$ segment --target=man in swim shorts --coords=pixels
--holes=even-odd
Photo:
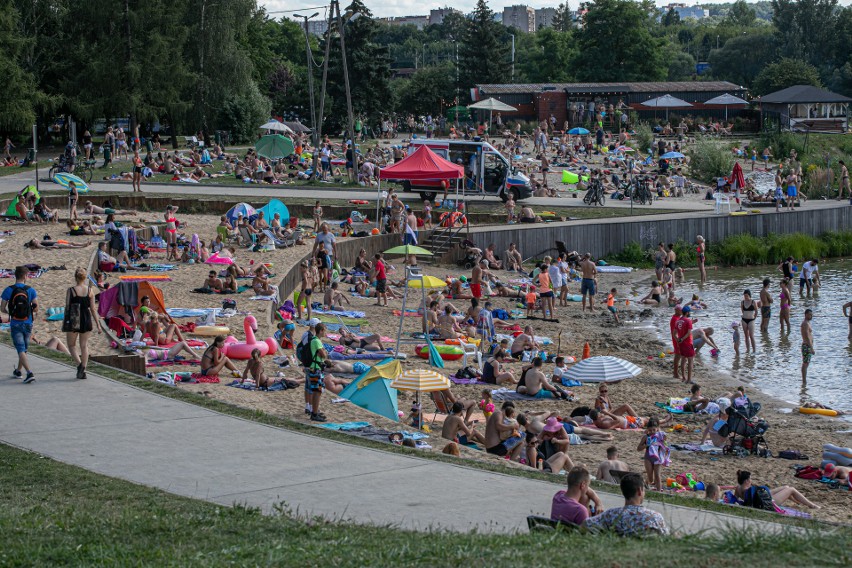
[[[596,293],[596,276],[597,272],[595,264],[591,259],[591,253],[586,252],[580,264],[582,275],[581,287],[582,301],[582,311],[586,310],[586,299],[588,294],[590,312],[594,312],[594,297]]]
[[[502,406],[500,410],[495,410],[491,416],[486,420],[485,439],[485,445],[487,453],[501,457],[509,455],[511,460],[516,460],[520,453],[523,447],[522,443],[523,437],[511,437],[504,441],[500,441],[500,432],[509,431],[514,430],[514,426],[504,424],[504,411],[508,408],[514,408],[514,403],[510,401],[506,401]]]
[[[678,304],[674,308],[674,314],[670,320],[670,332],[672,340],[674,357],[674,367],[673,376],[676,378],[680,378],[679,371],[680,355],[679,344],[676,339],[675,327],[677,322],[682,316],[682,306]]]
[[[484,267],[487,267],[487,261],[483,259],[473,268],[470,283],[471,294],[473,298],[478,299],[482,297],[482,279]]]
[[[795,202],[797,197],[797,177],[795,173],[791,173],[787,179],[788,186],[787,187],[787,203],[789,211],[793,211]]]
[[[801,370],[803,383],[807,381],[807,371],[812,358],[815,353],[813,333],[811,322],[813,317],[813,313],[811,309],[806,309],[804,313],[804,319],[801,325],[802,345],[801,349],[802,355],[802,365]]]

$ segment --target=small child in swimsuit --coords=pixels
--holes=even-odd
[[[258,390],[266,390],[270,387],[270,382],[264,370],[259,349],[253,349],[251,353],[251,357],[248,361],[245,369],[240,380],[240,384],[243,384],[250,374],[255,383]]]
[[[740,323],[735,321],[731,323],[732,335],[732,339],[735,353],[738,357],[740,353],[739,349],[740,347],[740,335],[739,331]]]
[[[637,449],[645,451],[644,461],[648,485],[653,484],[658,491],[662,491],[661,473],[660,475],[661,466],[670,466],[670,450],[665,443],[666,435],[660,431],[659,424],[655,418],[650,418],[646,428],[646,434]]]

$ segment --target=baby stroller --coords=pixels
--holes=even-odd
[[[457,261],[457,265],[469,270],[470,269],[477,265],[481,257],[480,249],[476,248],[475,243],[465,238],[459,245],[465,252],[465,256]]]
[[[720,434],[729,436],[728,443],[723,449],[723,454],[744,457],[751,455],[756,455],[760,457],[772,457],[768,444],[763,435],[768,430],[769,426],[763,419],[748,418],[746,414],[729,408],[727,423],[727,435],[720,430]]]

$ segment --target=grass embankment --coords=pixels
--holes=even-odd
[[[263,516],[257,508],[225,507],[168,494],[162,491],[103,476],[0,444],[0,483],[9,490],[0,493],[0,564],[7,566],[58,565],[145,565],[168,566],[274,565],[333,566],[449,566],[487,563],[507,566],[521,558],[535,566],[564,565],[564,551],[591,565],[659,566],[662,558],[667,566],[809,566],[848,565],[852,559],[848,549],[849,535],[843,528],[831,533],[769,536],[733,531],[716,539],[693,537],[635,540],[606,535],[550,533],[491,535],[408,532],[390,527],[376,527],[299,518],[288,512],[284,503],[274,515]]]
[[[779,263],[789,256],[797,260],[816,258],[844,257],[852,255],[852,230],[851,231],[828,232],[818,237],[798,233],[778,235],[773,233],[765,237],[757,237],[750,234],[741,234],[728,237],[717,243],[708,243],[706,261],[707,265],[738,266],[772,264]],[[632,242],[623,251],[606,257],[609,262],[636,267],[654,267],[653,259],[656,247],[642,248],[639,243]],[[678,256],[678,264],[685,266],[696,264],[695,244],[678,241],[674,248]]]

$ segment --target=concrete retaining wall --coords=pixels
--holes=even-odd
[[[591,253],[596,258],[619,252],[632,242],[639,242],[643,248],[654,247],[658,242],[693,241],[696,235],[703,235],[709,244],[733,235],[749,233],[759,237],[770,234],[801,233],[818,236],[830,231],[847,230],[852,228],[852,207],[844,204],[833,208],[799,210],[777,214],[771,209],[762,214],[739,216],[705,214],[697,217],[694,213],[663,216],[580,221],[528,225],[518,225],[472,228],[469,236],[481,249],[494,242],[499,255],[513,242],[517,244],[525,258],[556,250],[556,240],[564,242],[569,250]],[[460,257],[460,251],[455,251],[454,259]]]

